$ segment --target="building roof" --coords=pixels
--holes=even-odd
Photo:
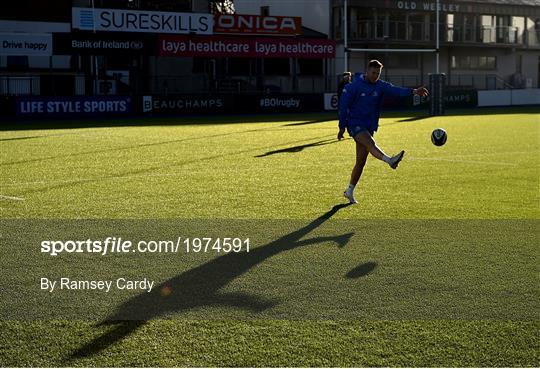
[[[302,30],[303,32],[302,37],[313,38],[328,38],[328,35],[317,31],[313,29],[303,26],[302,25]]]
[[[540,0],[460,0],[460,2],[469,3],[476,3],[493,5],[498,4],[505,5],[538,6],[540,6]]]

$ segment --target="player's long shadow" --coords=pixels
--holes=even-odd
[[[0,142],[7,141],[24,140],[28,139],[32,139],[46,137],[48,136],[25,136],[27,137],[22,137],[8,138],[0,139]]]
[[[335,138],[333,139],[321,140],[319,141],[307,144],[295,146],[283,149],[276,150],[267,152],[264,154],[254,156],[256,157],[262,157],[283,153],[293,153],[302,151],[307,148],[309,147],[313,147],[331,144],[332,143],[338,142]]]
[[[421,120],[426,119],[431,117],[433,116],[427,115],[421,115],[419,116],[406,118],[404,119],[398,120],[398,122],[408,122]]]
[[[231,253],[221,256],[170,279],[153,289],[151,293],[143,293],[127,301],[118,307],[115,312],[97,325],[113,325],[114,328],[73,352],[68,360],[95,355],[118,341],[131,334],[149,320],[163,316],[170,313],[180,313],[191,309],[218,306],[234,307],[255,312],[261,312],[276,305],[278,301],[266,299],[260,296],[245,294],[220,292],[222,288],[257,265],[277,254],[300,247],[313,245],[318,243],[332,241],[336,242],[339,247],[344,247],[349,241],[353,233],[324,237],[302,238],[321,225],[341,209],[351,204],[340,204],[303,227],[267,244],[246,252],[238,253]],[[162,294],[164,289],[172,292],[169,296]]]
[[[335,119],[320,119],[302,122],[292,123],[283,125],[284,127],[291,126],[298,126],[315,124],[320,123],[329,122],[333,120],[337,120],[337,116]]]
[[[28,136],[16,137],[10,138],[6,138],[0,139],[0,142],[9,141],[25,140],[29,139],[46,138],[51,137],[68,135],[70,133],[63,133],[59,134],[48,134],[44,135]]]

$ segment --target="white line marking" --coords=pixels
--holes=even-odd
[[[4,195],[0,195],[0,199],[13,200],[19,201],[23,201],[25,200],[24,198],[9,196]]]

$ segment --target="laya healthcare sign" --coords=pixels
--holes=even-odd
[[[12,33],[0,33],[0,55],[6,55],[19,56],[23,55],[27,56],[34,55],[48,56],[52,55],[52,34],[34,34]]]
[[[335,58],[336,45],[334,40],[309,38],[287,39],[226,37],[218,36],[184,36],[162,35],[159,38],[159,46],[158,55],[163,56],[206,57],[257,57],[274,58],[278,57],[283,58],[289,57],[306,58]]]
[[[132,110],[132,101],[131,97],[119,96],[78,96],[74,97],[18,97],[15,99],[16,107],[16,114],[19,116],[82,116],[112,115],[117,114],[129,114]]]
[[[213,14],[193,13],[163,12],[132,10],[118,9],[92,8],[73,8],[72,10],[72,28],[77,29],[91,31],[126,32],[162,33],[177,34],[213,34]]]

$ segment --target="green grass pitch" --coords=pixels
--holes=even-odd
[[[367,220],[384,231],[340,248],[329,242],[268,255],[254,267],[237,274],[222,289],[226,292],[243,289],[280,300],[270,315],[245,319],[156,319],[105,325],[93,320],[0,320],[0,366],[500,366],[540,366],[539,278],[540,154],[540,109],[532,108],[450,111],[447,116],[415,118],[416,112],[384,114],[375,138],[389,155],[405,149],[405,158],[396,171],[370,157],[356,192],[359,204],[338,209],[354,160],[354,144],[351,138],[338,143],[336,114],[311,114],[294,116],[118,119],[109,121],[14,123],[0,130],[0,206],[2,219],[165,219],[289,221],[295,230],[327,215],[329,224],[355,225]],[[3,279],[27,277],[32,262],[25,260],[25,250],[11,250],[2,243],[0,269],[7,270],[8,253],[20,269]],[[485,239],[470,239],[465,231],[450,238],[448,229],[440,245],[432,248],[436,224],[476,229],[469,234],[485,234]],[[430,144],[431,130],[440,127],[448,131],[448,142],[440,148]],[[159,283],[175,277],[174,265],[167,264],[157,272]],[[425,239],[418,239],[412,223],[431,230]],[[457,310],[445,305],[449,295],[455,298]],[[81,299],[77,307],[91,306],[93,301]],[[497,305],[514,307],[507,311],[497,310]],[[213,311],[205,306],[201,314]],[[305,320],[292,313],[304,313]]]

